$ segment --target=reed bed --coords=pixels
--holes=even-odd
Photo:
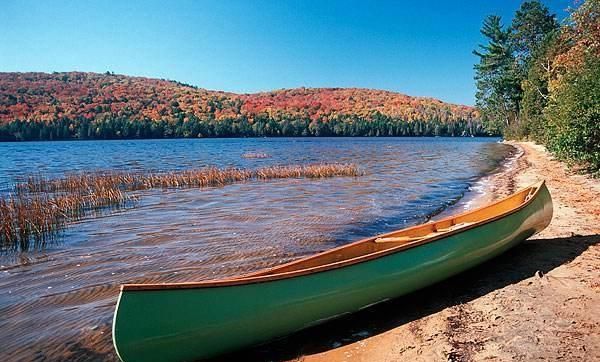
[[[70,174],[62,178],[53,179],[40,175],[29,176],[25,181],[19,183],[15,186],[17,193],[55,193],[59,192],[80,194],[85,193],[91,193],[96,190],[112,190],[119,189],[124,185],[130,185],[133,189],[137,189],[136,183],[142,181],[133,174],[122,172],[92,172],[88,173]]]
[[[183,187],[201,187],[222,186],[238,182],[249,180],[253,178],[253,172],[245,169],[232,168],[222,169],[211,167],[209,168],[166,173],[162,174],[156,174],[138,175],[140,181],[143,189],[160,187],[162,188]]]
[[[34,248],[40,248],[56,239],[69,221],[88,216],[94,211],[126,207],[137,200],[136,196],[131,194],[132,191],[160,188],[193,188],[216,187],[251,180],[262,180],[288,178],[320,178],[344,176],[362,176],[362,171],[354,164],[314,164],[312,165],[270,166],[252,170],[236,168],[223,168],[209,167],[200,169],[157,173],[143,172],[134,173],[124,172],[98,172],[71,174],[61,178],[53,179],[39,175],[31,176],[15,185],[13,194],[0,197],[0,249],[5,250],[25,251]]]
[[[264,167],[255,171],[255,178],[260,179],[293,178],[322,178],[344,176],[362,176],[362,171],[354,164],[316,164],[312,165],[277,166]]]
[[[63,218],[57,213],[52,211],[49,206],[47,197],[38,196],[33,198],[11,197],[0,199],[0,242],[3,249],[14,249],[27,250],[32,239],[36,245],[44,244],[47,239],[52,239],[61,227],[63,227]]]
[[[82,194],[76,193],[64,194],[26,193],[21,192],[9,195],[5,197],[0,197],[0,250],[26,251],[32,248],[40,249],[55,240],[70,220],[76,220],[89,215],[94,211],[120,208],[135,200],[135,198],[117,189],[111,189],[101,188],[89,194]]]
[[[345,176],[360,176],[363,172],[354,164],[314,164],[310,165],[270,166],[252,170],[236,168],[223,168],[209,167],[200,169],[157,173],[98,172],[77,174],[72,174],[60,179],[51,179],[41,176],[32,176],[16,186],[18,192],[33,193],[54,193],[58,192],[77,193],[94,193],[98,190],[119,190],[123,192],[158,188],[200,187],[222,186],[237,182],[255,179],[263,180],[281,178],[321,178]]]

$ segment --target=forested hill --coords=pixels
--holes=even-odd
[[[450,104],[431,98],[413,97],[388,91],[348,88],[301,88],[252,94],[238,94],[207,90],[172,81],[111,74],[70,72],[66,73],[0,73],[0,140],[98,139],[191,137],[277,136],[453,136],[486,135],[475,109],[467,106]]]

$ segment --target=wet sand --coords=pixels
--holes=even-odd
[[[540,234],[494,260],[439,284],[413,294],[247,352],[244,358],[256,360],[343,361],[516,361],[549,360],[585,361],[600,360],[600,221],[600,181],[570,172],[562,163],[555,160],[542,147],[529,143],[511,143],[523,152],[509,167],[487,179],[485,197],[476,199],[475,203],[483,203],[508,194],[541,179],[545,179],[554,200],[554,217],[550,226]]]

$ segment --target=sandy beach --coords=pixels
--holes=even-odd
[[[481,266],[427,289],[329,324],[306,331],[252,352],[250,357],[257,360],[282,359],[304,361],[506,361],[556,360],[579,361],[600,360],[600,242],[600,183],[596,180],[570,172],[564,164],[555,160],[542,147],[531,143],[510,143],[522,151],[513,164],[486,180],[487,198],[476,200],[482,203],[511,193],[540,179],[546,180],[554,201],[554,215],[551,225],[541,233],[505,254]]]

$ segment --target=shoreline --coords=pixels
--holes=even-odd
[[[374,326],[372,321],[364,322],[358,317],[351,326],[365,330],[345,337],[344,333],[335,331],[341,340],[334,341],[327,347],[316,348],[314,354],[304,349],[295,360],[310,361],[374,361],[433,360],[466,361],[490,360],[495,361],[547,359],[587,360],[600,359],[600,279],[600,181],[587,176],[574,174],[561,162],[556,160],[541,146],[528,142],[504,142],[518,148],[518,154],[504,165],[501,170],[484,177],[479,181],[481,188],[473,190],[474,194],[459,207],[452,208],[454,212],[461,212],[465,206],[471,208],[500,198],[544,178],[553,197],[554,217],[548,228],[506,253],[478,267],[425,290],[400,299],[391,307],[382,307],[392,314],[385,319],[398,320],[383,328]],[[415,300],[422,304],[413,306]]]
[[[512,178],[526,166],[522,159],[524,155],[523,149],[518,145],[503,141],[498,143],[508,144],[515,149],[503,161],[501,161],[495,169],[479,177],[468,189],[461,198],[456,201],[456,203],[443,210],[438,214],[434,215],[430,220],[437,220],[474,209],[490,203],[502,197],[507,196],[519,189],[513,186],[509,187],[504,187],[501,180]]]
[[[491,173],[482,177],[475,183],[471,189],[471,195],[466,195],[464,209],[465,210],[476,208],[492,202],[498,199],[509,195],[522,188],[530,185],[524,185],[516,186],[514,180],[515,176],[524,170],[528,162],[524,159],[525,153],[523,148],[517,144],[502,141],[501,143],[508,145],[514,148],[513,154],[508,157],[500,164],[498,168]]]

